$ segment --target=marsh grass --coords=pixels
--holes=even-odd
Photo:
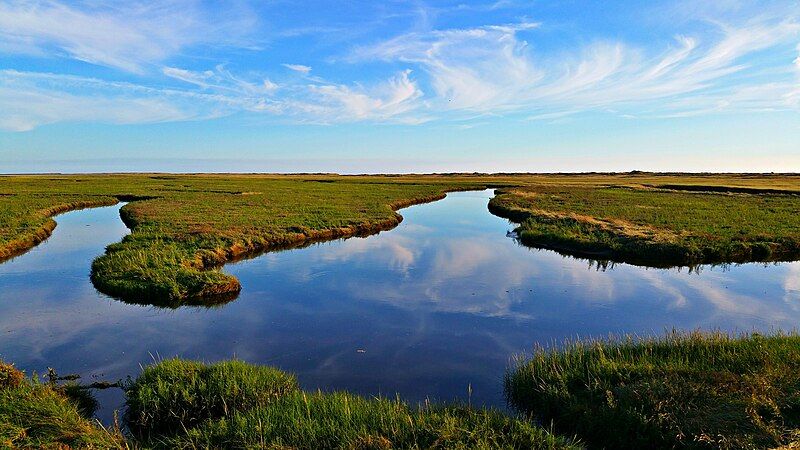
[[[478,409],[462,406],[411,408],[401,401],[375,398],[369,399],[345,393],[309,393],[297,392],[283,397],[271,404],[221,419],[207,422],[183,435],[175,436],[157,443],[164,448],[254,448],[333,449],[551,449],[581,448],[567,440],[553,435],[540,427],[493,410]]]
[[[207,365],[199,362],[176,359],[169,359],[144,369],[141,375],[125,389],[127,409],[125,418],[132,432],[145,438],[155,435],[166,435],[190,428],[208,419],[220,418],[258,406],[263,406],[288,393],[298,389],[295,377],[270,367],[250,365],[236,360]]]
[[[121,210],[122,219],[133,231],[122,242],[109,246],[107,253],[92,263],[92,280],[98,289],[108,294],[135,302],[174,306],[215,297],[229,298],[240,290],[239,281],[217,269],[226,262],[245,255],[315,239],[328,239],[373,233],[395,226],[402,220],[394,209],[409,205],[441,198],[446,191],[482,187],[470,179],[377,177],[226,175],[89,175],[85,176],[36,176],[0,177],[0,202],[0,259],[11,256],[44,240],[53,230],[55,223],[50,217],[56,213],[87,206],[109,205],[123,200],[130,201]]]
[[[791,175],[681,174],[473,174],[377,176],[196,174],[192,175],[145,174],[0,176],[0,261],[30,248],[49,236],[56,224],[50,216],[73,209],[130,201],[121,209],[121,217],[133,232],[93,262],[92,281],[99,290],[127,301],[173,307],[231,300],[241,288],[236,279],[218,270],[225,263],[248,255],[311,241],[370,234],[393,227],[402,219],[395,209],[440,198],[448,191],[517,186],[542,194],[533,203],[507,194],[492,201],[492,211],[507,216],[510,210],[525,212],[520,238],[526,243],[633,260],[661,265],[687,262],[792,259],[797,257],[800,177]],[[646,186],[685,186],[689,189],[723,190],[728,188],[746,192],[767,192],[771,195],[664,191]],[[535,211],[548,211],[547,221],[542,216]],[[580,217],[594,219],[590,226]],[[561,220],[566,215],[576,215],[569,220]]]
[[[0,448],[19,449],[30,449],[47,448],[116,449],[127,448],[127,444],[119,432],[103,428],[95,421],[84,416],[78,406],[60,390],[47,383],[42,383],[34,379],[25,378],[22,373],[0,361],[0,376],[7,381],[0,385]]]
[[[495,213],[520,223],[517,233],[522,243],[531,246],[553,249],[578,256],[596,257],[642,265],[662,267],[711,263],[726,263],[794,260],[800,257],[800,195],[742,194],[672,191],[625,187],[539,186],[505,190],[490,201],[490,209]]]
[[[0,389],[9,389],[16,388],[24,381],[24,374],[12,365],[0,361]]]
[[[678,448],[755,449],[797,445],[800,440],[800,335],[742,335],[672,333],[659,340],[626,338],[568,343],[557,349],[539,349],[517,361],[508,371],[503,384],[510,405],[519,415],[465,405],[409,405],[398,399],[367,398],[342,392],[306,392],[299,390],[294,377],[276,369],[232,361],[210,364],[174,359],[154,363],[126,387],[127,411],[124,417],[131,432],[127,443],[117,431],[105,430],[86,418],[62,389],[25,378],[9,365],[0,365],[6,381],[0,388],[0,446],[12,448],[183,448],[352,449],[517,449],[593,448]]]
[[[401,401],[381,398],[367,398],[345,393],[300,392],[293,376],[268,367],[250,365],[239,361],[230,361],[209,365],[172,358],[147,367],[126,391],[128,411],[125,417],[131,429],[145,447],[164,448],[275,448],[310,449],[507,449],[576,448],[573,444],[525,421],[520,421],[498,411],[459,406],[429,406],[413,409]]]
[[[800,336],[792,335],[730,337],[722,334],[683,334],[673,333],[662,339],[621,339],[605,341],[571,343],[558,350],[537,350],[531,355],[521,358],[507,373],[504,384],[509,404],[518,411],[546,423],[552,423],[556,432],[578,437],[594,448],[768,448],[796,443],[800,435]]]
[[[154,303],[181,304],[200,298],[210,298],[237,293],[241,288],[239,281],[217,269],[225,263],[245,255],[312,240],[336,238],[375,232],[396,226],[402,218],[393,210],[402,205],[429,201],[444,195],[442,186],[347,183],[303,183],[272,180],[268,183],[249,183],[258,187],[251,195],[225,194],[184,195],[128,204],[122,210],[127,223],[132,224],[134,232],[120,243],[109,246],[107,253],[96,260],[92,267],[92,280],[101,291],[124,298],[146,299]]]

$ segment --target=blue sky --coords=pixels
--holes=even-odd
[[[328,171],[351,172],[659,170],[722,171],[800,171],[800,1],[753,2],[727,1],[616,2],[562,1],[242,1],[210,2],[179,0],[157,2],[0,0],[0,172],[63,171]]]

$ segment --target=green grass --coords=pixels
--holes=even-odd
[[[62,390],[47,384],[23,377],[21,373],[0,361],[0,448],[21,449],[62,449],[66,448],[97,449],[113,449],[128,448],[126,443],[120,433],[102,428],[99,424],[81,414],[79,407],[64,394]]]
[[[133,232],[121,242],[113,245],[92,265],[92,281],[99,290],[129,301],[174,306],[215,297],[229,298],[241,289],[238,280],[217,270],[224,262],[252,253],[309,241],[371,233],[394,226],[402,219],[394,210],[402,206],[441,198],[446,191],[483,186],[470,178],[424,177],[379,177],[227,175],[141,175],[27,176],[0,177],[0,258],[12,256],[46,238],[56,225],[50,217],[55,213],[82,207],[113,204],[119,200],[134,200],[123,208],[122,216]]]
[[[0,259],[11,257],[43,241],[56,225],[50,216],[71,209],[112,204],[120,200],[132,201],[121,210],[124,219],[133,232],[93,262],[92,281],[99,290],[131,302],[177,307],[189,303],[214,304],[235,298],[241,286],[236,279],[218,270],[226,262],[262,251],[326,239],[372,233],[395,226],[401,218],[394,210],[403,206],[440,198],[448,191],[496,186],[522,186],[522,190],[507,193],[492,201],[492,212],[526,221],[519,233],[525,243],[584,254],[655,265],[794,259],[798,257],[800,177],[791,175],[659,174],[632,173],[567,175],[483,174],[375,176],[299,175],[181,175],[155,174],[0,176]],[[739,194],[644,190],[644,186],[667,186],[691,189],[736,190],[754,193]]]
[[[298,390],[295,377],[273,368],[246,364],[240,361],[231,361],[208,365],[193,361],[170,359],[144,369],[142,373],[126,390],[127,405],[126,420],[132,432],[145,437],[168,434],[190,428],[208,419],[220,418],[258,406],[264,406],[279,397]]]
[[[134,232],[120,243],[110,246],[106,254],[95,261],[92,272],[93,281],[100,290],[116,295],[144,299],[165,299],[182,301],[193,298],[206,298],[238,291],[241,287],[233,277],[212,269],[231,259],[246,254],[314,239],[339,237],[378,231],[396,225],[400,218],[393,210],[396,206],[439,198],[444,194],[441,186],[350,183],[327,183],[275,180],[259,182],[249,180],[243,184],[229,183],[232,193],[177,194],[144,202],[131,203],[124,208],[125,220],[133,226]],[[244,196],[234,192],[253,192]]]
[[[127,408],[124,418],[131,431],[127,440],[85,418],[75,401],[68,399],[63,388],[25,378],[10,366],[0,364],[0,447],[21,448],[122,448],[126,446],[135,448],[402,449],[494,449],[581,448],[584,442],[589,448],[676,448],[755,449],[796,446],[800,441],[800,335],[732,336],[717,334],[671,334],[662,339],[627,339],[570,343],[557,350],[540,349],[516,362],[509,370],[503,383],[509,404],[519,415],[464,405],[409,405],[397,399],[367,398],[346,393],[304,392],[298,388],[294,377],[279,370],[232,361],[210,364],[174,359],[162,361],[144,369],[126,388]]]
[[[345,393],[308,393],[298,390],[294,377],[274,369],[233,361],[207,365],[172,358],[149,367],[126,389],[128,411],[124,417],[142,446],[148,448],[216,448],[381,449],[386,448],[409,449],[441,448],[446,449],[500,449],[570,448],[575,446],[528,422],[515,419],[497,411],[472,408],[466,406],[413,408],[398,400],[369,399]]]
[[[158,445],[164,448],[252,448],[335,449],[537,449],[580,448],[530,423],[515,419],[497,411],[454,406],[446,407],[411,408],[399,400],[369,399],[344,393],[295,393],[281,398],[269,405],[206,423],[182,435],[172,437],[163,441]]]
[[[505,380],[505,390],[510,404],[518,411],[553,425],[556,432],[577,436],[594,448],[769,448],[796,443],[800,437],[800,336],[792,335],[730,337],[718,334],[674,334],[660,340],[592,342],[571,344],[557,351],[537,350],[510,369]]]
[[[800,196],[793,194],[742,194],[693,192],[622,187],[536,186],[506,190],[491,201],[490,208],[493,212],[519,222],[518,235],[524,244],[537,247],[549,248],[577,255],[655,266],[692,265],[704,263],[718,263],[795,260],[800,258]]]

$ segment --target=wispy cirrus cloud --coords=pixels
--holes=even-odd
[[[118,124],[131,124],[210,119],[242,112],[256,113],[298,122],[328,124],[363,120],[414,123],[422,119],[408,114],[419,108],[422,93],[410,76],[410,71],[404,71],[389,79],[369,86],[336,84],[318,80],[308,84],[278,85],[267,79],[247,80],[232,74],[220,65],[213,70],[199,72],[170,67],[163,68],[163,74],[188,84],[188,88],[157,88],[126,82],[112,82],[99,79],[57,74],[0,70],[0,129],[12,131],[28,131],[41,125],[59,122],[94,122]]]
[[[416,82],[410,78],[411,70],[405,70],[386,80],[368,85],[332,83],[317,77],[296,82],[278,85],[267,78],[256,80],[247,80],[234,75],[220,65],[213,70],[198,72],[168,67],[163,70],[165,75],[202,88],[205,92],[223,95],[227,98],[235,98],[241,107],[252,112],[265,112],[280,116],[285,116],[301,122],[324,123],[337,123],[363,120],[407,122],[417,122],[422,119],[405,116],[421,107],[418,101],[423,95]]]
[[[517,31],[535,29],[539,25],[535,22],[503,26],[489,26],[471,29],[436,30],[429,32],[404,34],[373,46],[358,48],[349,60],[355,62],[370,60],[397,61],[417,65],[430,75],[430,82],[441,105],[452,109],[484,109],[509,105],[514,102],[516,93],[510,87],[534,84],[544,75],[535,67],[528,55],[527,43],[516,38]]]
[[[732,112],[774,111],[800,108],[800,13],[783,2],[769,8],[702,6],[674,7],[691,19],[691,26],[674,27],[675,32],[647,42],[601,35],[575,38],[545,21],[525,20],[460,28],[436,28],[436,18],[454,13],[489,14],[512,3],[515,11],[525,5],[509,2],[443,6],[433,10],[420,8],[420,23],[367,44],[349,46],[344,55],[301,56],[310,65],[296,64],[286,51],[273,59],[269,49],[245,49],[246,56],[236,61],[237,54],[192,52],[193,46],[248,45],[248,34],[264,21],[244,3],[234,2],[224,8],[213,8],[199,0],[166,0],[162,2],[87,0],[69,3],[52,0],[0,0],[0,54],[27,54],[78,60],[113,68],[129,83],[115,82],[115,70],[102,72],[105,79],[21,70],[0,70],[0,129],[28,130],[45,123],[89,121],[126,124],[179,120],[199,120],[241,113],[258,114],[296,123],[334,123],[364,121],[411,124],[439,120],[471,125],[499,115],[525,120],[560,120],[583,111],[602,111],[626,117],[685,117]],[[563,33],[569,45],[552,46],[553,35]],[[542,45],[549,33],[551,46]]]
[[[303,74],[308,74],[311,72],[312,68],[309,66],[298,64],[292,64],[284,63],[286,64],[281,64],[285,67],[290,70]]]
[[[247,80],[233,74],[222,65],[217,65],[214,70],[206,70],[201,72],[173,67],[162,67],[162,73],[166,76],[197,86],[206,90],[225,91],[246,95],[263,95],[275,92],[280,87],[268,78],[263,78],[259,81]]]
[[[637,47],[622,41],[597,40],[576,51],[563,51],[556,54],[538,55],[520,34],[539,28],[537,23],[444,30],[406,34],[372,45],[355,49],[350,62],[373,61],[402,62],[418,66],[428,74],[437,98],[430,100],[439,111],[463,111],[483,113],[533,112],[532,117],[546,117],[614,106],[636,105],[636,110],[656,114],[691,114],[709,111],[709,100],[716,104],[714,111],[754,106],[780,108],[790,106],[785,97],[793,83],[789,80],[763,82],[757,79],[760,69],[744,60],[763,50],[789,44],[800,35],[800,23],[793,17],[757,19],[737,25],[707,22],[702,36],[679,35],[661,51]]]
[[[354,120],[391,120],[407,123],[417,123],[425,119],[419,116],[411,117],[404,115],[417,109],[421,106],[417,101],[424,95],[415,82],[409,78],[411,71],[407,70],[368,89],[344,85],[309,85],[310,94],[322,102],[321,118],[329,117],[325,120],[330,120],[337,115]]]
[[[125,82],[113,82],[92,78],[46,73],[23,72],[12,70],[0,70],[0,129],[12,131],[29,131],[41,125],[60,122],[94,122],[118,124],[135,124],[207,119],[223,116],[242,106],[238,99],[216,94],[209,94],[169,89],[158,89]]]
[[[231,44],[253,27],[253,20],[233,2],[222,13],[211,16],[197,0],[173,0],[158,2],[131,1],[127,2],[101,1],[80,1],[72,5],[52,0],[12,0],[0,2],[0,50],[4,53],[20,53],[66,57],[136,73],[142,73],[147,65],[163,61],[187,46],[204,43]]]
[[[794,63],[797,69],[800,70],[800,44],[798,44],[797,47],[797,51],[798,55],[796,59],[795,58]]]

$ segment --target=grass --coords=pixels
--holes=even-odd
[[[594,448],[770,448],[797,443],[800,438],[800,336],[792,335],[730,337],[719,334],[672,334],[663,339],[636,341],[629,339],[601,342],[572,343],[557,351],[537,350],[510,369],[505,379],[505,390],[510,404],[519,412],[530,415],[545,423],[552,423],[556,432],[576,435]]]
[[[206,269],[218,267],[227,261],[246,254],[314,239],[334,238],[373,232],[395,226],[401,219],[393,210],[399,206],[441,198],[443,189],[437,186],[348,183],[323,183],[271,180],[261,183],[249,181],[241,185],[229,187],[234,193],[185,194],[128,204],[124,209],[124,218],[136,231],[118,244],[110,246],[106,254],[95,261],[92,270],[93,281],[100,290],[115,295],[148,299],[182,300],[189,298],[206,298],[238,291],[241,287],[236,279],[219,271]],[[240,191],[253,192],[247,195],[235,193]]]
[[[203,424],[185,434],[164,440],[160,445],[166,448],[254,448],[331,449],[536,449],[579,448],[565,439],[554,436],[542,428],[525,421],[514,419],[498,411],[458,407],[430,407],[423,409],[413,409],[399,400],[369,399],[344,393],[319,393],[295,393],[281,398],[272,404]]]
[[[576,255],[661,267],[698,264],[797,260],[800,256],[800,196],[793,194],[760,193],[765,187],[750,188],[754,193],[702,192],[670,190],[625,186],[602,187],[566,186],[533,186],[504,190],[491,201],[490,208],[494,213],[517,221],[520,225],[517,231],[521,242],[530,246],[553,249]]]
[[[125,416],[140,445],[146,448],[266,448],[317,449],[422,449],[431,448],[454,449],[503,449],[576,448],[572,443],[528,422],[515,419],[497,411],[472,408],[465,406],[412,408],[400,401],[377,398],[369,399],[345,393],[306,393],[298,389],[294,377],[274,369],[232,361],[209,365],[172,358],[149,367],[126,389],[128,411]]]
[[[556,350],[539,349],[516,362],[508,371],[503,385],[510,405],[519,415],[464,405],[409,405],[398,399],[368,398],[341,392],[306,392],[299,389],[293,376],[272,368],[231,361],[209,364],[170,358],[148,367],[125,388],[127,410],[123,416],[131,432],[125,441],[118,432],[103,429],[82,415],[77,403],[66,396],[62,388],[25,378],[11,366],[0,364],[0,448],[146,448],[387,449],[534,449],[589,448],[697,448],[728,449],[795,448],[800,441],[800,335],[771,335],[673,334],[661,339],[625,339],[570,343]]]
[[[0,448],[19,449],[64,449],[68,448],[95,449],[118,449],[127,448],[127,444],[119,432],[104,429],[97,422],[82,415],[79,406],[67,397],[64,392],[48,383],[42,383],[25,377],[10,365],[0,362]]]
[[[13,256],[46,238],[56,223],[49,217],[56,213],[87,206],[109,205],[121,200],[134,200],[122,209],[122,218],[133,232],[120,242],[111,246],[92,265],[92,281],[99,290],[129,301],[177,307],[193,300],[234,296],[240,289],[239,281],[217,269],[227,261],[252,253],[309,241],[372,233],[398,225],[401,218],[394,210],[403,206],[441,198],[447,190],[483,187],[472,179],[436,177],[419,178],[381,177],[230,175],[141,175],[30,176],[0,177],[0,258]]]
[[[795,259],[799,256],[800,177],[791,175],[661,174],[628,173],[571,175],[475,174],[379,176],[297,175],[191,175],[141,174],[0,176],[0,259],[12,257],[46,239],[56,225],[51,216],[72,209],[130,201],[120,213],[133,232],[93,262],[91,277],[98,290],[130,302],[176,307],[189,303],[216,304],[235,298],[241,287],[237,279],[218,270],[227,262],[259,252],[327,239],[368,234],[396,226],[402,217],[394,211],[400,207],[441,198],[447,191],[516,186],[492,201],[492,212],[524,222],[519,232],[524,243],[585,255],[653,265]]]
[[[295,377],[273,368],[246,364],[236,360],[207,365],[193,361],[170,359],[144,369],[142,373],[126,390],[127,406],[126,421],[133,432],[146,437],[175,433],[195,426],[208,419],[216,419],[259,406],[264,406],[279,397],[299,389]]]

